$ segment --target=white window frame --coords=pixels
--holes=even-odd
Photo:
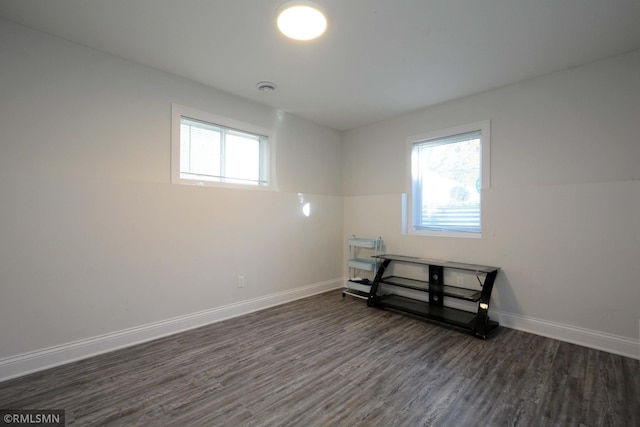
[[[171,149],[171,183],[176,184],[258,190],[275,190],[274,155],[274,142],[268,129],[251,124],[177,104],[172,104]],[[198,121],[228,129],[264,137],[263,146],[261,150],[262,154],[261,163],[262,174],[261,179],[267,182],[263,185],[234,183],[202,179],[185,178],[181,177],[180,168],[180,131],[182,118]]]
[[[403,233],[411,235],[424,236],[447,237],[482,238],[482,228],[484,212],[485,210],[481,207],[484,203],[484,197],[482,197],[482,191],[490,189],[491,185],[490,180],[490,120],[481,121],[440,130],[432,131],[407,138],[406,143],[406,174],[405,195],[403,198]],[[414,144],[425,142],[430,140],[434,140],[477,131],[481,133],[481,194],[480,198],[481,208],[481,232],[442,231],[424,230],[416,229],[414,225],[413,204],[412,161],[412,153]]]

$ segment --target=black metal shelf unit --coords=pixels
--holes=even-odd
[[[486,339],[491,331],[495,330],[498,326],[498,322],[489,319],[488,312],[492,290],[499,267],[495,267],[397,255],[385,254],[376,257],[380,262],[367,302],[368,306],[397,310],[419,316],[458,328],[471,333],[478,338]],[[395,276],[384,276],[387,269],[392,262],[416,264],[428,266],[428,281]],[[444,269],[462,270],[475,273],[481,285],[481,290],[472,289],[444,284]],[[418,300],[394,294],[378,295],[381,284],[385,284],[408,289],[425,292],[429,295],[428,302]],[[450,307],[444,305],[445,297],[453,298],[478,303],[477,311],[473,312]],[[484,276],[484,282],[480,282],[480,276]]]

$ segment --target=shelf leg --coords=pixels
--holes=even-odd
[[[431,306],[444,307],[444,295],[443,291],[444,279],[444,268],[441,266],[429,265],[428,269],[429,273],[429,302],[428,302]]]
[[[480,299],[478,303],[478,309],[474,329],[475,336],[484,339],[486,339],[490,331],[489,326],[489,319],[488,312],[492,290],[497,273],[497,270],[487,274],[481,293]]]
[[[391,262],[391,260],[385,259],[381,264],[377,272],[371,287],[370,294],[366,304],[370,307],[375,307],[375,300],[377,296],[377,293],[380,281],[383,276],[386,269]]]

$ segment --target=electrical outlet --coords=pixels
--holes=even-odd
[[[245,276],[241,275],[239,276],[238,277],[238,288],[243,288],[245,285]]]
[[[464,277],[462,276],[456,276],[456,285],[459,286],[463,286],[464,284]]]

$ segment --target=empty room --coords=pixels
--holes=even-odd
[[[640,426],[640,0],[451,0],[293,1],[277,0],[0,0],[0,425],[297,426]]]

